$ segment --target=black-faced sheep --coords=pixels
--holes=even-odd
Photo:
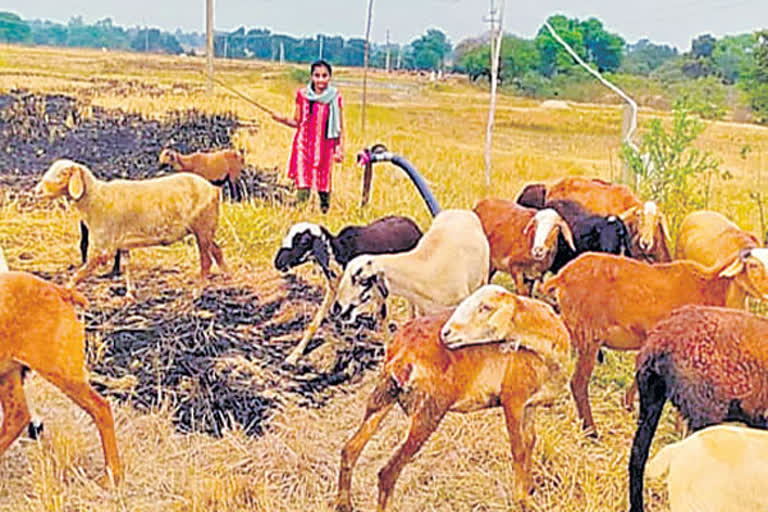
[[[328,281],[328,287],[323,302],[299,343],[285,361],[290,364],[295,364],[303,353],[335,300],[341,273],[352,259],[363,254],[397,253],[410,250],[415,247],[422,234],[416,223],[407,217],[389,216],[377,220],[366,226],[348,226],[342,229],[337,236],[333,236],[325,227],[316,224],[304,222],[298,223],[291,227],[276,255],[274,263],[277,269],[284,272],[305,262],[312,261],[319,265]]]

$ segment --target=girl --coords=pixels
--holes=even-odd
[[[341,94],[336,88],[329,84],[332,73],[331,65],[322,59],[310,64],[311,80],[307,87],[301,89],[297,92],[295,113],[292,119],[273,114],[273,119],[297,130],[293,140],[288,176],[294,180],[297,188],[297,200],[302,203],[308,199],[312,188],[318,191],[322,213],[327,213],[329,206],[331,183],[331,171],[333,162],[341,162],[344,154],[342,104]]]

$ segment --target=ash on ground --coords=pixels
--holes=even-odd
[[[229,148],[232,136],[241,123],[233,113],[219,114],[208,114],[195,110],[171,111],[161,119],[152,119],[118,109],[106,109],[74,97],[58,94],[35,94],[20,90],[14,90],[0,97],[0,140],[4,141],[0,153],[0,184],[9,187],[15,192],[30,190],[53,161],[60,158],[68,158],[85,164],[101,179],[141,179],[167,174],[159,168],[158,156],[163,147],[171,147],[184,153]],[[245,168],[238,185],[246,198],[284,202],[290,195],[289,188],[279,183],[276,172],[253,168]],[[225,197],[230,195],[229,189],[225,187]]]
[[[262,435],[274,408],[289,400],[308,407],[321,407],[332,397],[343,389],[340,385],[358,380],[365,371],[376,367],[385,353],[379,335],[368,330],[346,331],[334,324],[325,323],[313,339],[309,351],[325,340],[333,350],[333,361],[327,369],[320,369],[303,360],[298,366],[285,365],[284,359],[297,344],[311,319],[311,315],[322,300],[322,289],[293,276],[283,277],[277,293],[262,297],[252,289],[240,287],[209,287],[195,299],[185,287],[179,287],[172,272],[155,272],[151,291],[142,293],[149,298],[124,306],[124,285],[107,281],[89,289],[89,293],[112,296],[107,306],[100,309],[93,306],[85,314],[90,366],[97,390],[146,411],[170,405],[175,425],[182,432],[198,431],[218,436],[228,429],[241,428],[250,435]],[[45,276],[59,282],[61,276]]]

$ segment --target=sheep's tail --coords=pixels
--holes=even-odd
[[[664,377],[664,371],[659,369],[668,366],[668,354],[652,354],[643,358],[636,375],[640,402],[640,409],[638,419],[638,427],[632,444],[629,467],[630,512],[643,512],[643,477],[651,443],[656,431],[663,408],[667,398],[667,384]]]
[[[88,302],[85,296],[76,290],[72,289],[65,288],[58,286],[54,285],[62,300],[69,303],[74,305],[78,305],[84,308],[88,308]]]
[[[674,457],[679,443],[674,443],[665,446],[648,462],[645,473],[648,477],[655,478],[660,478],[667,472]]]
[[[9,270],[2,248],[0,248],[0,272],[8,272]]]

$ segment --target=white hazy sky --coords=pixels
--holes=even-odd
[[[581,18],[596,16],[612,31],[617,32],[630,42],[646,37],[657,43],[671,44],[684,51],[689,49],[691,38],[704,33],[711,33],[717,37],[751,31],[768,26],[768,0],[641,0],[633,2],[618,0],[506,0],[505,31],[531,38],[548,15],[560,13]],[[363,35],[367,0],[215,0],[215,26],[217,30],[232,30],[240,26],[251,28],[267,27],[274,32],[305,36],[322,33],[347,37]],[[81,15],[87,23],[110,16],[116,24],[125,26],[148,25],[171,31],[180,28],[185,31],[204,31],[205,0],[108,0],[88,1],[66,0],[1,0],[0,9],[15,12],[25,19],[46,19],[63,22],[76,15]],[[372,39],[383,43],[386,29],[390,29],[393,42],[408,43],[430,27],[442,29],[454,44],[466,37],[480,34],[488,27],[483,21],[489,6],[489,0],[374,0]]]

